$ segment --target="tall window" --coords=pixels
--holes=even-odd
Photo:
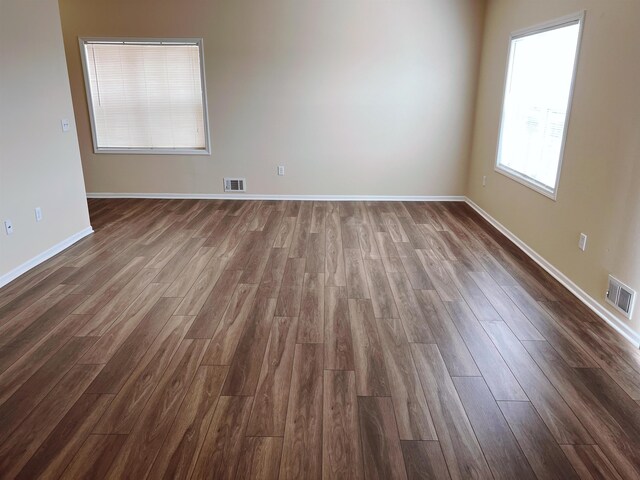
[[[511,35],[511,40],[496,166],[498,171],[552,198],[556,197],[568,120],[584,13]]]
[[[95,153],[158,153],[181,154],[207,154],[209,149],[202,48],[201,39],[176,40],[80,39]]]

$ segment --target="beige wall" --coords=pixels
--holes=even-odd
[[[607,285],[607,276],[610,272],[640,292],[640,131],[640,0],[490,0],[487,12],[468,191],[469,197],[602,304]],[[495,172],[494,168],[509,37],[509,32],[579,11],[587,10],[572,109],[557,201],[553,201]],[[577,247],[580,232],[588,233],[588,249],[583,253]],[[633,321],[625,321],[640,333],[640,306]],[[482,175],[488,175],[487,187],[482,187]]]
[[[15,234],[6,237],[3,224],[0,233],[0,278],[15,268],[62,241],[88,227],[89,223],[81,165],[68,80],[57,0],[0,0],[0,130],[0,220],[12,219]],[[71,130],[63,134],[60,121],[64,117],[71,121]],[[34,209],[37,205],[43,209],[43,221],[35,223]]]
[[[88,192],[221,193],[223,176],[246,176],[249,194],[463,195],[465,191],[484,5],[484,0],[263,0],[135,0],[60,0],[64,38],[86,182]],[[78,43],[80,36],[203,37],[212,146],[212,156],[94,155]],[[286,166],[286,176],[276,177],[276,165]]]

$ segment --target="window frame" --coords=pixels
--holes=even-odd
[[[509,39],[509,46],[506,65],[498,135],[498,139],[494,165],[495,171],[517,182],[554,201],[557,199],[567,137],[569,127],[575,86],[577,75],[586,11],[582,10],[576,13],[557,18],[546,22],[512,32]],[[566,114],[561,142],[555,185],[551,188],[520,172],[500,164],[500,156],[505,118],[505,103],[507,95],[507,89],[509,82],[509,75],[512,58],[514,40],[578,23],[579,28],[571,82],[569,90]]]
[[[146,155],[211,155],[211,147],[209,123],[203,43],[203,39],[198,37],[178,38],[118,37],[78,37],[85,86],[87,106],[89,113],[94,154],[123,154]],[[88,43],[104,43],[123,44],[127,43],[171,45],[179,44],[194,45],[198,46],[200,65],[200,75],[202,88],[203,122],[205,145],[204,149],[196,148],[140,148],[136,147],[126,148],[98,147],[93,105],[93,99],[90,84],[85,45]]]

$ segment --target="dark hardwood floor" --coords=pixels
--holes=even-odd
[[[0,290],[0,478],[120,478],[445,479],[639,479],[640,469],[640,354],[467,206],[459,203],[136,200],[89,200],[94,233]]]

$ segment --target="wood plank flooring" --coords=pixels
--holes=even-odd
[[[634,349],[464,203],[241,201],[240,200],[89,200],[93,234],[0,289],[0,479],[20,478],[351,479],[640,479],[640,351]]]

